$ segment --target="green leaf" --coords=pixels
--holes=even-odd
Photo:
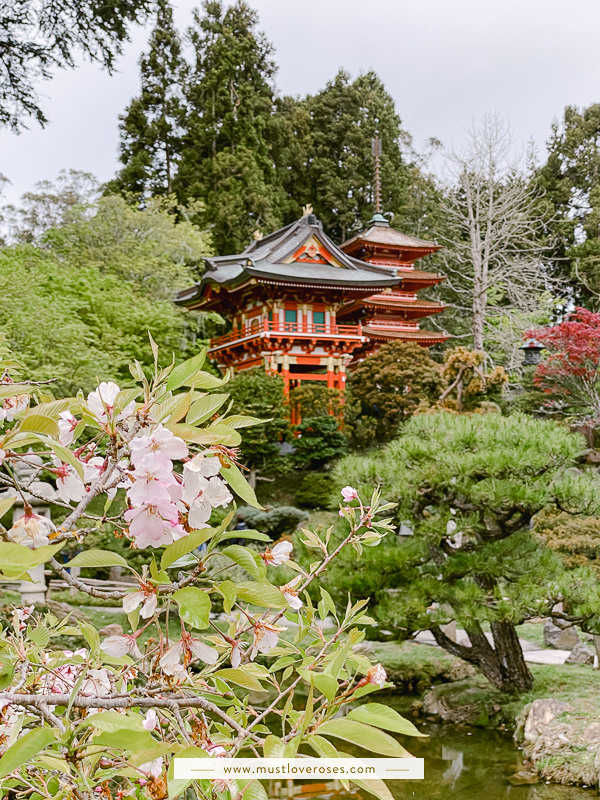
[[[50,631],[44,626],[40,626],[32,628],[28,627],[27,632],[28,639],[38,646],[44,648],[47,646],[50,640]]]
[[[13,384],[0,385],[0,399],[3,399],[23,394],[31,394],[33,387],[30,385],[25,384],[11,383]]]
[[[172,433],[187,442],[209,446],[215,444],[223,444],[227,446],[236,446],[238,445],[229,444],[223,439],[231,439],[230,433],[236,433],[230,429],[224,432],[219,430],[212,430],[208,428],[197,428],[186,423],[172,423],[170,422],[165,425]]]
[[[368,703],[350,711],[347,715],[346,719],[351,719],[366,723],[376,727],[410,736],[426,736],[426,734],[421,734],[414,725],[403,717],[394,709],[379,703]]]
[[[0,542],[0,570],[8,577],[14,578],[24,576],[28,570],[32,568],[48,561],[64,546],[65,542],[54,545],[48,545],[32,550],[26,546],[10,542]]]
[[[168,417],[170,423],[176,423],[185,417],[189,410],[191,401],[190,392],[173,396],[168,399],[159,405],[156,411],[155,420],[162,421]]]
[[[213,673],[211,677],[218,677],[230,683],[232,683],[247,689],[259,692],[270,691],[264,688],[257,678],[247,672],[243,666],[239,668],[226,668]]]
[[[58,442],[50,438],[40,437],[40,441],[46,444],[58,457],[62,462],[70,464],[77,472],[80,478],[84,478],[84,471],[81,463],[70,450]]]
[[[237,530],[220,537],[219,544],[229,539],[236,538],[241,538],[255,541],[268,542],[272,542],[272,538],[266,534],[253,530],[245,530],[237,531]]]
[[[203,430],[207,439],[207,443],[221,444],[227,447],[236,447],[240,445],[242,440],[240,434],[235,430],[220,422],[215,422]]]
[[[66,398],[62,399],[42,403],[34,407],[35,413],[39,413],[57,419],[59,414],[69,409],[71,406],[76,405],[74,398]]]
[[[253,554],[249,550],[242,546],[238,545],[231,545],[222,550],[223,554],[243,568],[253,577],[259,581],[261,576],[258,565]]]
[[[182,619],[195,628],[202,629],[208,627],[211,604],[210,597],[206,592],[194,587],[186,587],[179,590],[173,594],[173,599],[178,603]]]
[[[139,396],[141,389],[137,387],[135,388],[125,389],[119,392],[115,399],[113,408],[114,410],[114,415],[116,416],[125,409],[125,407]]]
[[[53,437],[58,437],[59,431],[57,422],[51,417],[35,413],[28,413],[22,420],[19,426],[20,432],[33,432],[46,435]]]
[[[165,570],[173,563],[186,554],[191,552],[204,543],[217,533],[217,529],[209,528],[191,532],[188,536],[174,542],[166,547],[161,558],[161,569]]]
[[[38,753],[55,740],[55,731],[51,729],[43,727],[33,729],[17,739],[17,741],[7,749],[0,759],[0,779],[5,777],[22,765],[34,759]]]
[[[220,420],[230,427],[236,429],[254,426],[271,421],[270,419],[260,419],[253,417],[241,415],[232,415]]]
[[[266,737],[263,747],[263,753],[265,758],[282,758],[285,747],[285,743],[280,739],[272,735]]]
[[[173,391],[184,385],[189,386],[193,385],[193,380],[201,369],[205,359],[206,351],[202,350],[193,357],[185,361],[173,369],[167,381],[167,389]]]
[[[313,673],[312,679],[315,687],[330,701],[334,698],[338,690],[338,681],[331,676],[323,673]]]
[[[225,458],[227,464],[221,467],[220,474],[234,492],[243,500],[248,504],[260,509],[262,508],[257,499],[254,491],[247,482],[238,468],[233,463],[230,459]]]
[[[268,796],[262,784],[257,780],[239,780],[235,782],[240,786],[240,796],[244,798],[244,800],[268,800]]]
[[[174,800],[182,795],[185,791],[193,782],[193,780],[174,780],[174,759],[171,759],[167,774],[168,800]],[[189,747],[179,751],[176,755],[177,758],[209,758],[208,752],[199,747]]]
[[[319,725],[318,730],[319,735],[338,738],[384,756],[395,757],[407,757],[407,752],[392,736],[367,724],[345,718],[329,720]]]
[[[4,516],[12,507],[15,503],[16,497],[0,498],[0,517]]]
[[[237,597],[235,584],[228,579],[217,584],[218,591],[223,595],[224,601],[223,606],[226,614],[230,614]]]
[[[229,374],[223,378],[218,378],[206,372],[202,372],[197,375],[192,384],[195,389],[206,390],[212,390],[226,385],[230,379]]]
[[[2,657],[0,660],[0,691],[4,691],[11,684],[13,677],[16,665],[15,663],[11,663],[8,659]]]
[[[157,743],[149,731],[143,730],[135,730],[127,728],[121,728],[117,730],[109,732],[102,732],[94,737],[93,742],[94,744],[136,752],[149,749]]]
[[[133,731],[144,731],[143,724],[144,718],[139,714],[126,713],[122,714],[114,710],[110,710],[97,713],[85,719],[84,724],[103,732],[112,733],[122,730]]]
[[[115,552],[104,550],[92,549],[83,552],[77,555],[65,565],[66,567],[99,568],[115,566],[120,566],[129,568],[127,561],[119,554]]]
[[[287,602],[279,589],[271,584],[256,582],[241,582],[236,585],[236,590],[238,599],[261,607],[270,608],[282,608],[287,606]]]
[[[229,394],[212,394],[198,399],[193,402],[186,419],[187,424],[197,425],[211,418],[222,406],[229,398]]]
[[[323,737],[315,734],[307,737],[305,742],[322,758],[339,758],[340,754],[332,743]]]

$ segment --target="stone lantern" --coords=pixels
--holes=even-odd
[[[523,359],[523,366],[533,366],[538,365],[541,361],[541,352],[546,348],[537,340],[532,338],[519,348],[523,351],[524,358]]]

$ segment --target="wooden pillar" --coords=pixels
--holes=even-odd
[[[289,393],[290,389],[289,385],[290,379],[289,362],[289,358],[287,354],[284,354],[282,360],[282,376],[284,383],[284,393],[286,397],[289,397]]]
[[[334,361],[333,357],[329,356],[327,360],[327,388],[335,388],[335,382]]]

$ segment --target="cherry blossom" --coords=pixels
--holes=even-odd
[[[8,539],[13,542],[19,544],[23,544],[34,549],[44,546],[49,544],[49,534],[54,530],[54,526],[48,518],[38,515],[29,506],[25,506],[25,512],[13,525],[6,533]]]
[[[136,546],[140,549],[148,547],[160,547],[171,543],[187,535],[186,531],[179,524],[179,513],[177,507],[172,503],[165,501],[151,504],[147,503],[141,506],[128,509],[124,515],[125,520],[130,523],[129,533],[135,541]]]
[[[59,414],[58,424],[59,432],[59,440],[65,447],[69,447],[73,441],[75,429],[78,423],[78,421],[70,411],[64,411]]]
[[[117,397],[121,390],[118,385],[113,382],[101,382],[97,389],[87,395],[87,404],[90,411],[100,423],[107,423],[109,418],[113,416],[114,404]],[[116,421],[123,420],[132,414],[135,409],[135,403],[131,402],[117,415]]]
[[[157,714],[154,709],[150,709],[146,714],[144,720],[142,724],[145,729],[151,731],[156,729],[159,724],[159,719]]]
[[[350,486],[346,486],[341,490],[341,494],[344,501],[347,502],[358,499],[358,493],[356,489]]]
[[[379,663],[370,668],[367,673],[366,682],[372,684],[377,685],[381,688],[383,688],[387,680],[387,675],[385,670],[382,665]]]
[[[213,508],[229,505],[233,498],[224,481],[216,475],[220,469],[220,460],[216,457],[210,457],[200,454],[195,457],[184,465],[182,501],[189,506],[189,513],[188,520],[190,527],[195,528],[205,527],[211,515]]]
[[[86,489],[84,483],[71,465],[62,463],[55,458],[53,462],[59,466],[49,470],[56,475],[56,486],[59,498],[65,503],[80,502],[86,494]]]
[[[101,668],[97,669],[89,669],[80,687],[80,692],[85,695],[90,696],[96,696],[101,697],[109,695],[112,690],[112,687],[109,673],[106,668]]]
[[[15,416],[20,412],[24,410],[28,407],[30,400],[30,396],[26,394],[23,394],[8,398],[3,401],[3,405],[0,409],[0,421],[5,420],[10,422],[14,420]]]
[[[158,779],[161,775],[163,771],[163,757],[161,756],[149,762],[145,762],[139,766],[139,770],[147,776],[153,779]]]
[[[230,659],[232,667],[237,668],[241,663],[244,654],[244,650],[239,642],[234,641],[232,645]]]
[[[259,622],[254,625],[254,632],[253,641],[250,653],[250,659],[253,660],[259,652],[267,655],[278,643],[279,633],[286,629],[263,622]]]
[[[22,718],[22,713],[18,713],[13,706],[12,707],[7,700],[0,701],[0,755],[12,744],[13,735],[17,724]]]
[[[301,579],[301,576],[296,576],[290,583],[280,587],[280,590],[284,596],[289,606],[294,610],[299,610],[303,607],[303,603],[300,599],[294,587],[298,584]]]
[[[109,637],[102,642],[101,649],[108,655],[115,657],[121,657],[127,654],[131,654],[137,659],[144,658],[137,644],[136,637],[132,635],[115,635]]]
[[[135,467],[141,467],[142,462],[146,456],[159,455],[170,461],[181,460],[187,457],[188,453],[188,448],[184,441],[162,425],[158,425],[151,433],[141,435],[132,439],[130,443],[131,458],[132,462]]]
[[[157,592],[145,588],[138,591],[127,594],[123,600],[123,609],[127,614],[131,613],[142,604],[142,608],[140,612],[140,616],[145,619],[152,617],[156,611],[157,603]]]
[[[272,549],[260,554],[266,563],[275,566],[279,566],[289,560],[293,549],[293,544],[289,541],[282,541],[275,545]]]
[[[26,627],[26,620],[30,618],[33,612],[35,607],[33,606],[26,606],[19,608],[17,608],[15,612],[19,631],[23,631]]]
[[[139,467],[132,471],[130,475],[134,482],[128,489],[127,494],[132,505],[140,505],[158,500],[169,501],[173,498],[169,488],[179,486],[174,476],[172,463],[165,457],[159,458],[155,455],[146,454],[139,463]]]
[[[209,646],[197,639],[191,637],[188,633],[184,632],[181,639],[169,648],[165,653],[160,660],[160,666],[163,672],[168,675],[173,675],[182,672],[184,666],[187,667],[191,661],[197,658],[208,664],[214,664],[218,659],[218,652],[213,648]],[[183,668],[180,663],[182,655],[183,657]]]

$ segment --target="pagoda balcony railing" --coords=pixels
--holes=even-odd
[[[256,320],[253,325],[247,326],[242,329],[235,329],[227,334],[211,340],[210,351],[214,350],[236,343],[240,343],[260,338],[282,337],[286,338],[355,339],[363,339],[362,325],[343,325],[332,323],[284,322],[277,320]]]
[[[395,321],[391,321],[373,320],[368,323],[368,327],[382,329],[403,330],[410,331],[419,330],[419,322]]]

